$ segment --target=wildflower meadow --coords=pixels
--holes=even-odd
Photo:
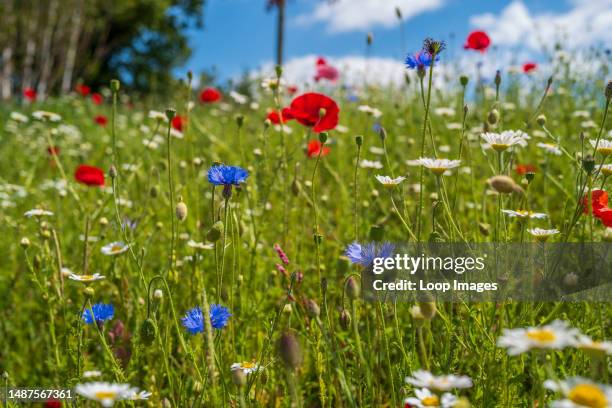
[[[588,72],[574,69],[575,58],[560,45],[542,61],[529,61],[478,75],[449,69],[457,52],[485,62],[493,42],[485,31],[473,31],[454,44],[424,36],[420,45],[403,56],[403,83],[389,87],[363,80],[360,84],[345,84],[342,69],[322,55],[311,66],[313,82],[291,83],[282,64],[236,85],[203,84],[189,71],[163,93],[142,93],[117,77],[92,85],[75,77],[67,91],[43,94],[33,84],[0,104],[0,311],[0,369],[3,406],[304,407],[612,407],[612,312],[609,285],[594,301],[557,298],[522,300],[519,293],[487,301],[453,300],[427,289],[410,301],[375,297],[366,277],[378,263],[402,254],[402,245],[496,244],[533,246],[566,245],[612,247],[612,204],[608,200],[612,171],[612,135],[609,106],[612,95],[609,53],[591,49],[587,55],[597,68]],[[583,269],[570,267],[555,283],[568,292],[592,278]],[[536,289],[552,292],[543,276],[528,281]],[[503,287],[518,276],[510,270],[494,284]],[[369,34],[365,47],[377,40]]]

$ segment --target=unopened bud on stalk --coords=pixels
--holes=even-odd
[[[611,99],[612,97],[612,81],[608,81],[608,82],[605,89],[605,96],[607,100]]]
[[[563,283],[567,286],[568,286],[572,287],[577,285],[578,281],[578,275],[572,272],[569,272],[571,273],[566,274],[563,279]]]
[[[469,111],[468,105],[466,103],[463,108],[464,116],[467,115],[468,111]]]
[[[156,289],[153,294],[153,298],[159,301],[160,300],[163,298],[163,291],[160,289]]]
[[[284,332],[281,336],[278,343],[278,350],[280,358],[288,369],[293,370],[298,369],[302,362],[302,353],[300,345],[294,333],[292,332]]]
[[[193,79],[193,72],[190,70],[188,70],[187,75],[187,77],[190,83]]]
[[[170,121],[174,118],[176,114],[176,110],[172,108],[169,108],[165,111],[167,119]]]
[[[116,79],[112,79],[110,82],[110,87],[112,92],[115,93],[119,91],[120,87],[120,81]]]
[[[417,69],[417,76],[421,79],[423,79],[425,76],[426,72],[424,66],[419,65]]]
[[[231,369],[231,374],[232,382],[238,387],[243,387],[246,383],[246,376],[242,368],[238,366]]]
[[[498,123],[500,115],[498,110],[496,109],[492,109],[489,113],[487,117],[487,120],[490,125],[494,125]]]
[[[386,140],[387,136],[387,135],[386,131],[384,127],[380,126],[378,130],[378,133],[381,140],[382,141],[384,142]]]
[[[354,300],[360,297],[360,286],[356,279],[355,280],[354,276],[350,276],[347,280],[346,285],[346,292],[349,299]]]
[[[207,240],[211,242],[214,242],[218,241],[221,237],[224,227],[223,222],[220,220],[214,223],[208,231],[206,235]]]
[[[311,300],[313,299],[308,299],[305,304],[308,315],[312,318],[318,318],[320,314],[320,308],[316,302],[317,301]]]
[[[275,71],[278,78],[282,77],[283,69],[281,65],[277,65],[275,68]]]
[[[533,172],[530,172],[526,173],[525,177],[528,182],[529,183],[530,183],[534,180],[535,176],[535,173]]]
[[[188,213],[188,209],[185,203],[181,200],[176,204],[175,210],[177,219],[181,222],[185,220],[187,217]]]
[[[509,194],[515,192],[517,185],[514,180],[510,177],[505,175],[497,175],[487,180],[488,184],[496,191],[499,193]]]
[[[237,114],[235,118],[238,128],[242,128],[242,127],[244,123],[244,119],[245,121],[244,115],[239,114],[238,116]]]
[[[480,233],[484,236],[489,236],[490,232],[490,225],[486,223],[482,223],[482,222],[478,225]]]
[[[98,222],[100,226],[105,227],[107,226],[109,222],[107,218],[105,217],[101,217]]]
[[[371,32],[367,34],[367,40],[366,38],[367,44],[369,47],[373,42],[373,35]]]
[[[147,345],[147,346],[152,344],[156,337],[157,331],[154,321],[150,318],[146,318],[143,322],[140,328],[139,335],[140,333],[140,338],[143,344]]]
[[[88,286],[84,288],[84,292],[85,296],[91,298],[95,295],[95,290],[90,286]]]
[[[543,114],[539,114],[536,119],[536,123],[540,126],[544,126],[546,123],[546,116]]]
[[[401,20],[402,18],[402,13],[400,8],[396,6],[395,11],[397,18]]]
[[[270,119],[266,119],[264,122],[264,128],[267,129],[271,126],[272,123]]]
[[[465,75],[461,75],[460,78],[460,84],[464,87],[466,87],[469,81],[469,77]]]
[[[111,179],[117,178],[118,172],[115,166],[113,165],[112,164],[109,170],[109,175]]]
[[[500,85],[502,80],[501,75],[501,74],[500,70],[497,70],[496,73],[494,81],[495,84],[498,88]]]
[[[584,169],[586,173],[591,174],[593,171],[595,167],[595,161],[592,155],[587,155],[583,160],[582,164]]]
[[[318,136],[320,142],[325,144],[328,138],[328,133],[326,132],[320,132]]]
[[[156,186],[152,186],[149,191],[149,194],[151,198],[156,198],[158,195],[158,188]]]
[[[356,136],[355,137],[355,141],[357,145],[358,146],[362,146],[363,142],[363,137],[362,135],[358,135]]]
[[[350,327],[351,321],[351,316],[347,309],[343,309],[340,314],[339,319],[339,321],[341,326],[346,329],[346,328]]]
[[[20,241],[20,246],[25,249],[26,248],[27,248],[31,245],[30,240],[26,237],[22,237]]]
[[[383,241],[384,237],[384,226],[382,225],[377,225],[375,224],[370,226],[369,234],[369,238],[373,241]]]

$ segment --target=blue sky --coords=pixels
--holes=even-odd
[[[344,9],[321,10],[323,2],[315,0],[288,0],[285,60],[311,54],[335,57],[364,55],[366,32],[372,32],[375,38],[371,55],[401,60],[400,32],[395,20],[388,22],[372,21],[384,13],[369,13],[363,5],[373,4],[388,13],[400,3],[409,14],[411,8],[428,7],[432,10],[413,10],[414,15],[405,20],[407,50],[419,48],[425,36],[444,39],[449,43],[449,56],[463,52],[461,47],[467,33],[474,28],[483,28],[490,32],[494,44],[511,50],[524,49],[528,38],[532,48],[536,48],[534,26],[543,29],[536,37],[547,39],[552,36],[551,27],[559,25],[567,29],[569,36],[583,42],[608,41],[610,37],[609,25],[612,21],[612,0],[419,0],[339,0]],[[276,11],[266,12],[265,0],[206,0],[204,28],[187,32],[194,55],[178,73],[183,73],[190,69],[196,73],[214,66],[221,79],[236,77],[246,70],[252,70],[274,60]],[[338,28],[337,17],[343,17],[345,26]],[[594,27],[591,31],[580,25],[591,25],[592,20]],[[338,11],[346,10],[340,16],[334,14]]]

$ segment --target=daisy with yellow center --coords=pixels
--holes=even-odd
[[[131,396],[138,392],[138,389],[132,387],[128,384],[118,384],[102,382],[91,382],[93,383],[77,384],[75,388],[76,393],[86,398],[99,402],[104,407],[109,407],[113,406],[115,402],[131,398]]]
[[[550,143],[543,143],[541,142],[537,144],[537,146],[543,149],[548,153],[553,154],[559,156],[563,153],[562,152],[558,146],[554,144]]]
[[[597,152],[606,157],[612,154],[612,140],[602,139],[598,140],[600,141],[592,140],[590,142],[594,149],[595,148]]]
[[[57,122],[61,121],[61,116],[55,113],[47,111],[36,111],[32,113],[32,117],[33,117],[38,120],[42,121]]]
[[[202,242],[198,242],[193,240],[190,240],[187,242],[187,246],[199,250],[209,250],[214,248],[214,244],[207,244]]]
[[[595,383],[587,379],[579,377],[575,377],[560,381],[548,380],[544,382],[544,387],[553,391],[560,393],[565,399],[553,401],[550,406],[554,408],[608,408],[612,406],[612,387],[605,385]]]
[[[404,180],[405,180],[405,177],[401,176],[396,178],[392,178],[388,176],[386,176],[376,175],[375,177],[383,186],[388,187],[394,187],[398,185]]]
[[[113,242],[104,246],[101,248],[101,252],[106,255],[117,255],[126,252],[129,248],[129,246],[124,243],[120,241],[116,241],[118,242]]]
[[[557,229],[549,229],[535,228],[534,228],[526,230],[538,241],[542,241],[541,242],[545,241],[550,237],[554,235],[558,234],[561,232]]]
[[[84,282],[92,282],[105,279],[105,276],[103,276],[98,273],[96,273],[92,275],[79,275],[72,273],[68,274],[68,278],[75,281]]]
[[[470,377],[466,376],[460,376],[451,374],[449,375],[434,376],[431,372],[423,370],[418,370],[413,373],[412,377],[406,377],[405,381],[410,384],[416,387],[420,387],[439,392],[443,392],[455,389],[472,388],[472,381]]]
[[[52,216],[53,212],[37,208],[38,209],[33,209],[29,210],[24,213],[24,216],[29,218],[34,216],[38,217],[45,216]]]
[[[603,176],[607,177],[612,175],[612,164],[605,164],[601,166],[601,172]]]
[[[544,213],[532,212],[533,211],[523,210],[510,210],[504,209],[501,211],[509,216],[509,217],[514,218],[519,218],[523,219],[527,218],[534,219],[542,219],[547,217],[548,216]]]
[[[425,388],[415,390],[415,397],[409,397],[403,402],[410,407],[425,408],[429,408],[433,407],[438,408],[449,408],[455,406],[457,399],[454,395],[447,393],[442,394],[441,397],[432,393],[429,389]]]
[[[583,350],[588,353],[594,356],[599,356],[612,355],[612,342],[608,341],[596,341],[588,336],[584,335],[580,335],[577,342],[576,347]]]
[[[263,369],[263,367],[262,367],[254,361],[250,361],[252,362],[247,362],[235,363],[231,365],[230,369],[233,370],[239,369],[243,371],[245,375],[251,374],[252,373]]]
[[[527,140],[531,138],[526,133],[519,131],[508,130],[501,133],[488,132],[481,134],[482,139],[484,139],[486,143],[484,147],[487,148],[491,148],[498,152],[502,152],[515,145],[518,145],[524,147],[527,145]]]
[[[461,160],[438,159],[426,158],[421,158],[417,160],[419,164],[429,169],[436,175],[443,175],[446,171],[460,166]]]
[[[498,339],[497,343],[498,347],[506,348],[509,355],[517,355],[533,349],[563,349],[563,348],[576,345],[579,330],[572,328],[564,321],[557,320],[546,326],[511,329],[505,329],[502,335]]]

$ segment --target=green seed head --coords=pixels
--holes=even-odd
[[[466,75],[461,75],[460,78],[460,83],[463,87],[467,86],[467,85],[469,81],[469,77]]]
[[[287,369],[292,370],[297,370],[302,362],[302,351],[298,340],[293,332],[286,331],[282,334],[278,342],[278,352],[281,359],[285,365]]]
[[[120,87],[120,81],[116,79],[112,79],[110,82],[110,86],[111,90],[113,93],[117,93],[119,91]]]
[[[358,146],[362,146],[363,142],[363,137],[362,135],[358,135],[356,136],[355,137],[355,141],[357,145]]]

